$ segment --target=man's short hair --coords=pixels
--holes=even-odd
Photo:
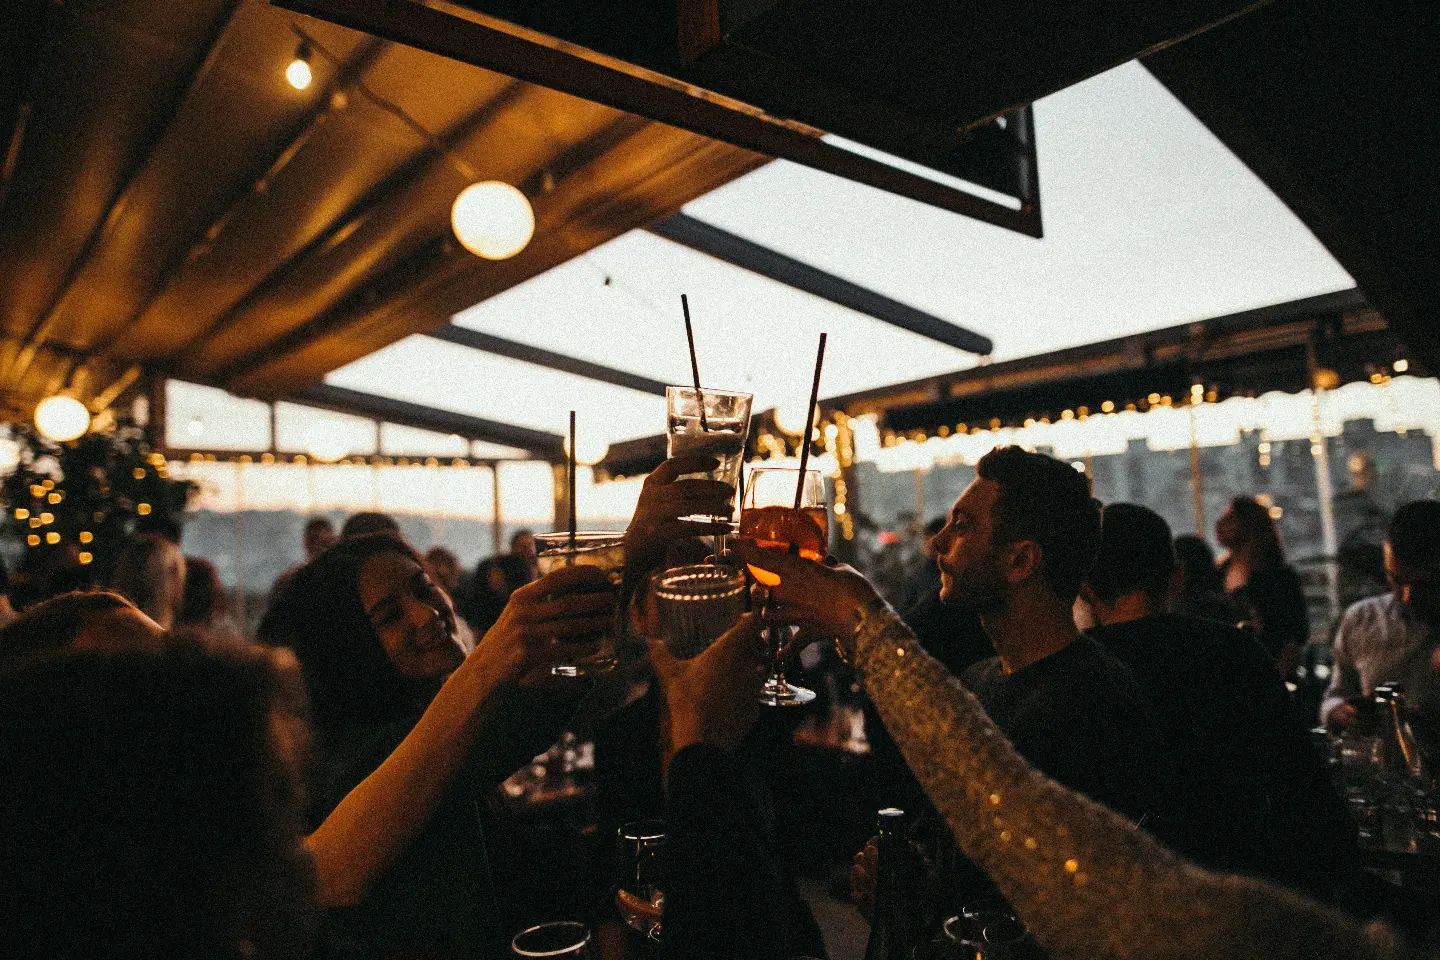
[[[104,612],[121,609],[135,609],[135,605],[117,593],[106,591],[72,591],[51,598],[29,607],[18,617],[0,629],[0,659],[43,651],[56,651],[68,648],[91,617]]]
[[[1168,589],[1175,562],[1172,533],[1166,521],[1159,515],[1146,507],[1130,503],[1117,503],[1104,506],[1101,517],[1101,534],[1099,548],[1086,582],[1104,603],[1113,603],[1120,597],[1139,591],[1152,598],[1162,598]]]
[[[1413,568],[1426,568],[1440,564],[1440,501],[1426,499],[1409,502],[1396,510],[1388,529],[1387,535],[1395,561],[1402,567]]]
[[[977,463],[978,477],[996,483],[1000,491],[993,518],[993,537],[997,543],[1030,540],[1041,546],[1041,574],[1059,600],[1073,601],[1094,559],[1099,539],[1099,507],[1091,496],[1086,478],[1067,463],[1013,445],[994,448]]]
[[[341,531],[341,538],[345,539],[375,533],[385,533],[400,534],[399,523],[391,516],[385,513],[374,511],[363,511],[353,515],[346,520]]]
[[[304,526],[303,531],[304,536],[308,537],[318,532],[334,534],[334,528],[333,524],[328,518],[322,517],[317,517],[308,520]]]

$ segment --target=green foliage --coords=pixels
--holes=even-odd
[[[150,450],[140,427],[125,420],[108,432],[88,434],[76,440],[58,445],[40,435],[31,424],[11,425],[11,434],[18,446],[18,465],[0,484],[0,501],[4,507],[0,535],[18,541],[27,553],[26,566],[35,570],[70,571],[69,583],[108,583],[120,551],[138,523],[179,518],[196,487],[192,482],[168,478],[164,457]]]

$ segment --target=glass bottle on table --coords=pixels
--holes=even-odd
[[[924,937],[924,930],[915,909],[914,870],[905,830],[905,811],[891,807],[878,811],[876,842],[878,852],[874,909],[871,929],[864,960],[912,960]]]
[[[806,470],[802,484],[799,471],[792,468],[760,468],[749,473],[738,534],[763,548],[789,550],[808,560],[822,563],[828,551],[828,517],[825,505],[823,478],[817,470]],[[791,634],[791,627],[773,624],[766,629],[771,668],[760,695],[761,703],[768,706],[798,706],[814,701],[815,692],[787,682],[784,672],[784,661]],[[778,575],[749,564],[749,573],[762,587],[773,588],[781,582]],[[795,507],[797,484],[800,490],[799,509]],[[766,603],[770,603],[767,589]]]

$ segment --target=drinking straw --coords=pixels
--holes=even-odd
[[[702,432],[708,432],[708,424],[706,419],[704,402],[699,372],[697,355],[687,296],[682,293],[681,297],[683,314],[689,350],[690,362],[699,411],[699,416]]]
[[[813,381],[807,408],[807,418],[802,437],[801,448],[801,456],[797,480],[797,486],[794,503],[794,510],[799,511],[802,504],[806,472],[811,443],[811,435],[818,398],[818,393],[827,338],[827,334],[823,331],[819,337],[819,341]]]
[[[569,549],[573,557],[576,546],[577,514],[576,501],[576,411],[569,410],[569,446],[567,452],[568,522],[568,539]]]

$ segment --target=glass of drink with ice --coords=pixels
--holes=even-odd
[[[562,532],[536,534],[537,560],[540,575],[544,576],[568,566],[594,566],[604,571],[618,592],[622,583],[625,564],[623,533],[606,531],[579,531],[572,535]],[[552,675],[572,677],[599,675],[613,670],[618,665],[617,642],[623,631],[622,615],[617,608],[615,622],[605,636],[598,638],[599,646],[595,653],[574,663],[552,666]]]
[[[714,470],[684,476],[716,480],[734,486],[738,485],[740,468],[743,460],[751,417],[752,394],[703,387],[698,393],[694,387],[668,386],[666,390],[667,406],[667,457],[690,456],[711,456],[719,462]],[[702,522],[734,523],[733,507],[731,512],[723,516],[698,516],[683,518]]]

